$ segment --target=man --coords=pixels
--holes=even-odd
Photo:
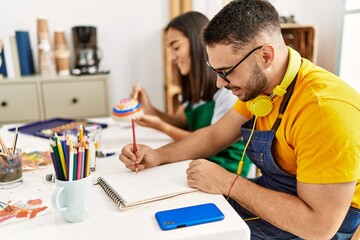
[[[226,88],[239,98],[232,110],[214,125],[197,131],[181,141],[153,150],[146,146],[139,146],[136,156],[132,153],[132,145],[128,145],[123,148],[120,158],[128,168],[134,170],[137,161],[140,170],[161,164],[188,159],[197,159],[191,162],[187,171],[188,184],[205,192],[227,195],[234,208],[247,222],[251,230],[252,239],[349,239],[359,224],[360,220],[360,97],[357,92],[336,76],[317,66],[306,59],[301,59],[297,52],[285,46],[281,33],[278,13],[269,2],[258,0],[234,0],[227,5],[212,19],[203,32],[203,41],[207,48],[209,59],[209,66],[218,74],[217,86]],[[236,175],[202,158],[215,153],[237,140],[241,136],[248,144],[247,154],[262,172],[262,176],[252,181]]]

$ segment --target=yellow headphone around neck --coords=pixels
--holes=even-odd
[[[301,63],[301,57],[299,53],[293,49],[287,46],[289,54],[289,64],[283,79],[282,82],[273,89],[273,94],[270,96],[260,95],[253,99],[246,102],[246,105],[249,111],[254,115],[258,117],[262,117],[266,116],[271,113],[273,108],[273,104],[274,98],[284,96],[288,87],[294,79],[300,67]]]

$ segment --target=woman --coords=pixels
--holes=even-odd
[[[144,88],[134,87],[131,97],[135,97],[139,101],[143,108],[145,115],[136,118],[136,121],[139,125],[156,129],[170,136],[175,140],[179,140],[196,130],[211,125],[221,118],[233,105],[237,99],[232,93],[224,88],[218,89],[216,86],[216,75],[207,66],[207,56],[205,47],[201,44],[200,33],[202,29],[209,21],[203,14],[191,11],[183,14],[175,18],[169,23],[165,29],[166,35],[166,44],[171,50],[172,60],[176,65],[179,72],[181,89],[181,104],[174,115],[167,114],[157,109],[153,106]],[[208,157],[208,159],[233,172],[237,171],[239,161],[242,157],[244,146],[243,141],[239,141],[213,156]],[[245,153],[241,176],[247,177],[251,163]]]

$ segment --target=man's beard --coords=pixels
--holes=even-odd
[[[266,86],[268,80],[265,74],[261,71],[261,70],[257,63],[253,68],[252,73],[249,78],[248,84],[244,87],[244,95],[245,96],[240,99],[241,100],[245,102],[250,100],[253,99],[261,94],[264,90]]]

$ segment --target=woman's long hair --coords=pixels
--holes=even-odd
[[[216,74],[207,67],[207,62],[208,58],[205,47],[201,41],[201,30],[206,26],[209,21],[206,16],[198,12],[192,11],[180,15],[175,18],[169,23],[165,29],[166,33],[171,28],[176,29],[183,33],[189,40],[190,44],[190,51],[191,65],[189,74],[184,76],[179,73],[182,98],[182,103],[187,101],[193,104],[198,102],[201,100],[208,101],[212,99],[217,90],[216,83]]]

